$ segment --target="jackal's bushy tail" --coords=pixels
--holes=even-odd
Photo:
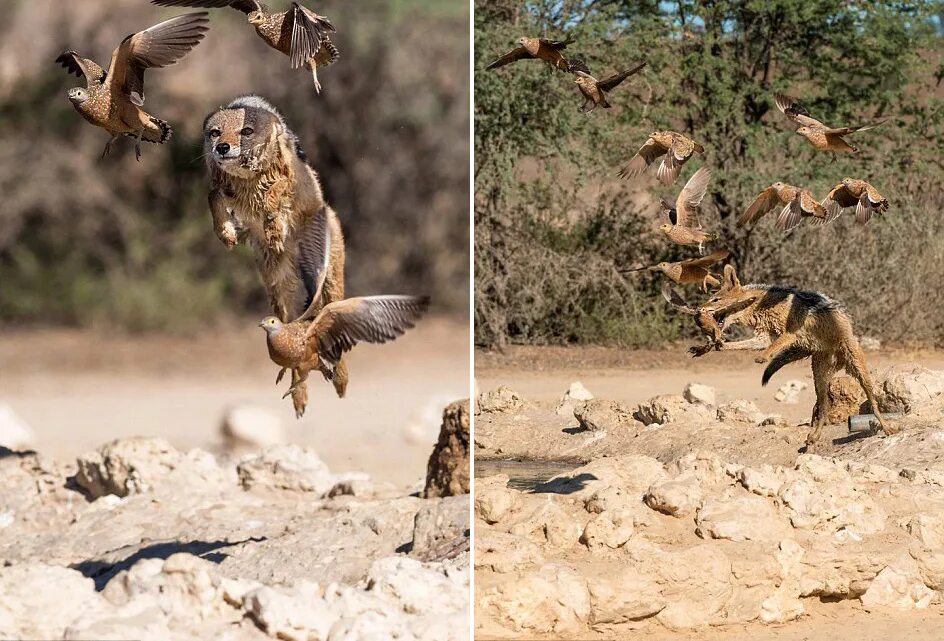
[[[799,347],[793,346],[778,353],[773,357],[765,369],[762,378],[762,386],[766,386],[773,375],[781,368],[791,363],[811,356],[812,354],[809,350]]]

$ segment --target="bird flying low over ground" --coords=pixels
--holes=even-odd
[[[335,368],[344,354],[360,342],[383,343],[393,340],[415,326],[416,321],[428,310],[430,300],[428,296],[385,295],[350,298],[322,305],[322,292],[328,271],[331,254],[331,232],[324,208],[312,218],[299,240],[299,269],[308,294],[306,310],[292,322],[284,323],[274,316],[265,317],[259,324],[265,331],[270,358],[282,368],[275,382],[280,382],[286,368],[294,371],[293,384],[283,398],[305,383],[311,370],[319,369],[327,380],[331,380]],[[301,408],[296,411],[299,418],[305,410]]]
[[[646,62],[642,62],[629,69],[619,72],[600,80],[592,76],[588,67],[582,60],[573,59],[570,63],[570,70],[575,76],[575,82],[584,98],[584,103],[579,109],[584,113],[591,113],[598,105],[607,108],[612,107],[607,100],[607,92],[612,91],[628,77],[637,73],[646,66]]]
[[[784,205],[777,219],[777,226],[784,231],[789,230],[798,225],[803,217],[813,217],[826,221],[826,210],[814,197],[810,191],[780,182],[776,182],[759,193],[737,221],[741,226],[755,222],[779,205]]]
[[[175,64],[204,38],[208,21],[206,12],[198,12],[175,17],[126,37],[114,51],[107,71],[90,59],[82,57],[74,51],[66,51],[55,60],[70,72],[86,79],[86,87],[70,88],[68,95],[74,107],[87,121],[110,132],[112,137],[105,146],[103,157],[108,154],[115,139],[122,134],[137,138],[135,147],[136,157],[140,159],[140,140],[162,144],[171,138],[172,130],[168,123],[149,114],[142,109],[145,102],[144,75],[146,69],[164,67]]]
[[[883,213],[889,209],[888,200],[869,183],[859,179],[845,178],[835,186],[823,200],[821,204],[825,209],[827,215],[824,220],[813,221],[816,223],[827,223],[833,221],[846,209],[852,207],[856,207],[856,222],[863,224],[868,222],[874,212]]]
[[[537,38],[523,37],[518,40],[519,46],[504,54],[487,66],[486,70],[495,69],[520,60],[539,59],[545,61],[553,67],[562,71],[569,71],[570,65],[561,52],[570,44],[574,42],[570,37],[565,40],[552,40],[544,38]]]
[[[330,40],[328,34],[337,31],[329,19],[317,14],[296,2],[291,3],[291,8],[284,12],[271,12],[266,5],[256,0],[152,0],[153,4],[170,7],[177,6],[212,8],[231,7],[246,14],[249,24],[253,25],[258,35],[271,47],[289,56],[293,70],[306,65],[311,71],[315,90],[320,93],[321,86],[317,73],[318,68],[333,64],[339,57],[339,51]]]
[[[777,93],[775,97],[775,103],[779,110],[800,126],[796,132],[808,140],[812,146],[820,150],[840,153],[844,152],[853,153],[860,150],[849,143],[842,137],[860,131],[865,131],[879,126],[883,121],[870,124],[848,127],[832,128],[811,117],[810,113],[795,99],[787,95]]]
[[[663,213],[667,216],[669,222],[661,225],[660,229],[670,241],[678,245],[695,246],[702,252],[704,243],[718,238],[717,234],[706,232],[700,223],[698,217],[700,204],[704,198],[711,175],[710,169],[706,167],[701,167],[690,178],[679,194],[674,207],[667,200],[662,199],[661,204]]]
[[[704,153],[704,147],[700,144],[679,133],[670,131],[653,132],[641,148],[618,174],[620,178],[628,179],[636,176],[647,170],[658,158],[663,157],[662,161],[657,171],[657,178],[665,185],[673,184],[679,175],[682,165],[695,153]]]
[[[661,262],[657,265],[627,270],[622,270],[622,273],[633,272],[645,270],[652,271],[661,271],[671,280],[677,284],[700,284],[703,291],[707,292],[708,286],[719,287],[721,283],[717,276],[708,270],[709,266],[727,259],[730,255],[730,251],[724,249],[718,250],[707,256],[674,262]]]

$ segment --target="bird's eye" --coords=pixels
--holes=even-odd
[[[210,130],[209,135],[212,138],[217,138],[221,135],[221,131],[218,129],[213,128],[215,129]]]
[[[241,130],[240,134],[244,136],[249,136],[253,134],[254,132],[253,128],[249,127],[246,127]]]

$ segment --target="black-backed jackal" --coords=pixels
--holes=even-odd
[[[828,387],[833,376],[843,369],[860,383],[885,434],[895,433],[879,413],[874,384],[867,366],[864,353],[853,331],[851,320],[839,303],[820,293],[781,286],[757,284],[741,285],[733,266],[726,265],[721,287],[704,305],[693,309],[671,292],[663,290],[668,301],[680,310],[695,316],[697,325],[709,338],[707,345],[691,347],[692,355],[699,356],[713,350],[764,350],[755,360],[759,363],[768,363],[761,380],[765,386],[774,373],[791,362],[811,356],[816,399],[806,443],[810,446],[818,440],[829,410]],[[749,339],[729,342],[723,336],[724,329],[736,324],[747,326],[755,331],[755,336]]]

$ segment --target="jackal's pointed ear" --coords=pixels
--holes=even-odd
[[[724,266],[723,277],[723,289],[733,289],[740,288],[740,283],[734,268],[732,265],[729,264]]]

